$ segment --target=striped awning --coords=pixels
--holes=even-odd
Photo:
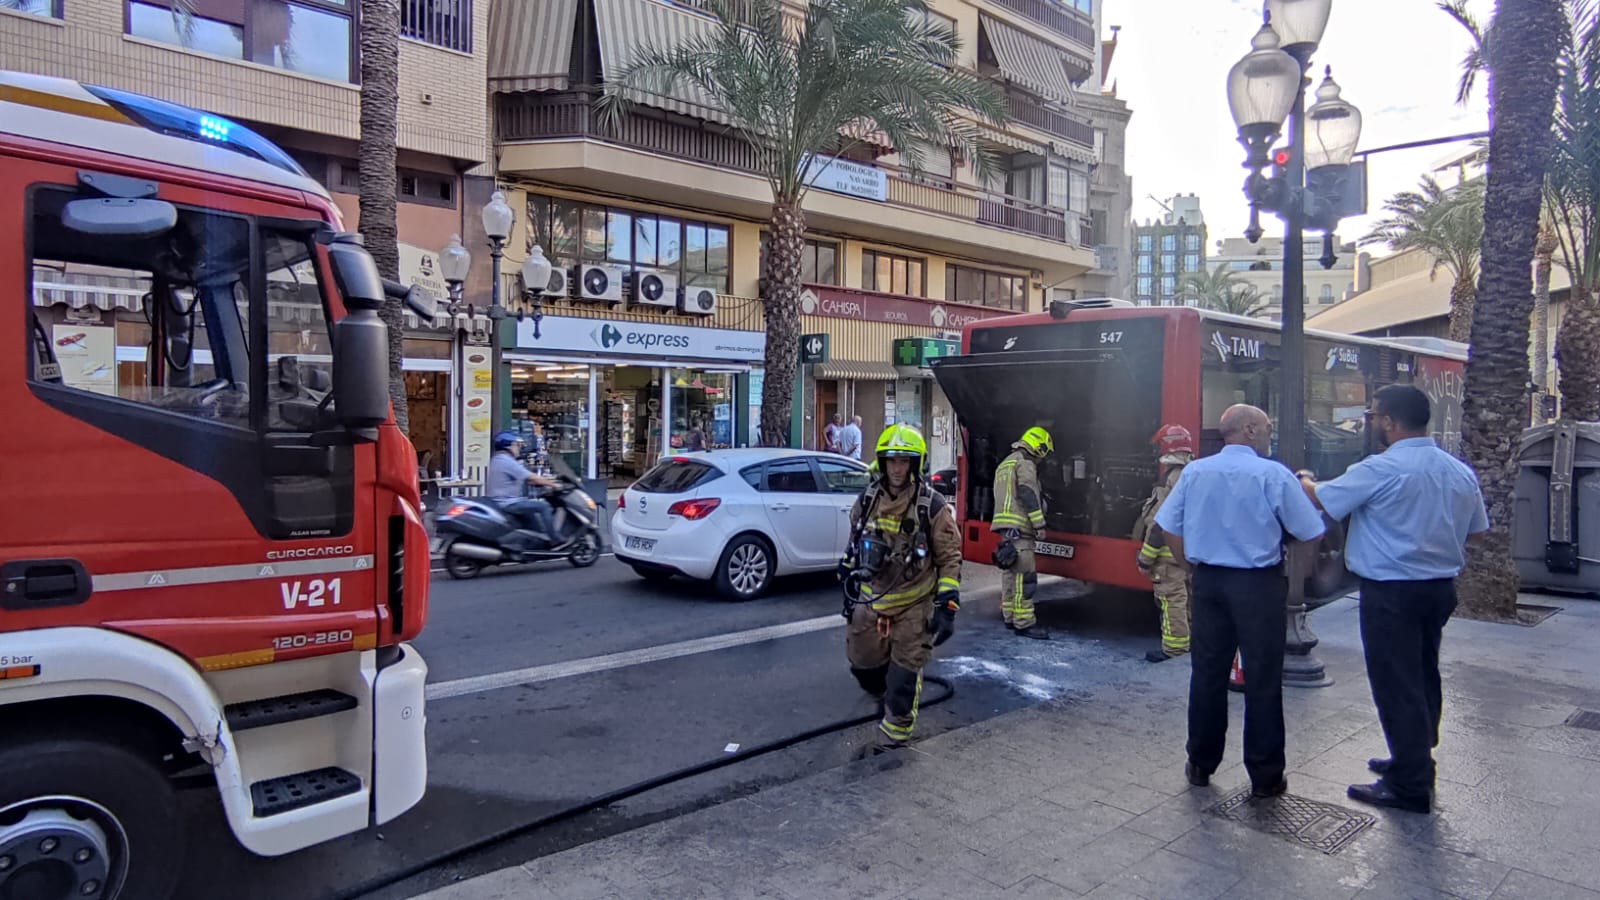
[[[1093,148],[1060,141],[1051,141],[1051,148],[1056,155],[1071,160],[1091,164],[1097,164],[1101,161],[1099,153]]]
[[[143,297],[151,291],[151,283],[148,277],[79,272],[67,272],[46,268],[35,268],[33,275],[33,305],[45,307],[60,304],[76,309],[93,308],[108,312],[117,310],[138,311],[142,309]]]
[[[710,35],[718,25],[715,19],[683,10],[652,0],[594,0],[596,30],[599,38],[602,73],[607,81],[613,80],[633,62],[636,51],[645,47],[661,50],[673,48],[689,39]],[[698,118],[732,125],[734,121],[699,87],[679,79],[670,92],[658,91],[659,85],[647,90],[630,90],[625,94],[630,101]]]
[[[981,35],[993,55],[994,61],[1006,79],[1020,85],[1033,93],[1062,103],[1076,104],[1076,93],[1066,68],[1063,51],[1033,36],[980,12]]]
[[[496,0],[491,4],[489,32],[488,79],[491,91],[498,93],[543,90],[566,90],[569,86],[569,72],[576,17],[579,0]]]
[[[989,126],[981,124],[976,124],[975,129],[980,140],[1017,150],[1042,156],[1046,154],[1047,148],[1043,144],[1010,134]]]
[[[813,366],[813,377],[817,379],[830,380],[891,381],[904,377],[892,363],[885,361],[830,360]]]

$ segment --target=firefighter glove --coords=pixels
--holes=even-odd
[[[1012,539],[1008,537],[1002,539],[993,552],[992,561],[995,566],[1003,570],[1008,570],[1016,566],[1019,558],[1017,549]]]
[[[948,590],[937,594],[931,626],[933,634],[933,646],[937,647],[953,636],[956,611],[959,607],[959,592]]]

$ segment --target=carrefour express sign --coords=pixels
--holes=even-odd
[[[540,337],[535,340],[533,323],[527,319],[517,324],[517,346],[519,350],[572,352],[596,355],[658,357],[745,362],[759,362],[765,357],[766,335],[762,332],[756,332],[598,319],[546,316],[540,323]]]

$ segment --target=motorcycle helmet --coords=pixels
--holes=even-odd
[[[495,452],[511,449],[517,444],[521,442],[521,438],[513,432],[507,431],[503,431],[495,435],[493,442],[493,448]]]

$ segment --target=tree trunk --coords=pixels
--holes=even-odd
[[[795,377],[797,373],[802,258],[805,225],[803,212],[798,203],[780,200],[773,207],[767,246],[768,288],[762,299],[766,321],[765,368],[760,427],[763,446],[778,447],[788,446]]]
[[[1600,421],[1600,306],[1593,290],[1574,285],[1570,291],[1557,336],[1556,356],[1561,397],[1562,418],[1586,422]]]
[[[1537,425],[1546,421],[1544,410],[1549,388],[1549,324],[1550,290],[1554,252],[1558,249],[1559,241],[1554,231],[1541,229],[1536,243],[1535,296],[1533,327],[1533,423]]]
[[[399,10],[394,0],[360,0],[360,132],[358,168],[359,176],[359,228],[383,278],[399,280],[396,214],[397,190],[396,145],[397,141],[398,87]],[[405,320],[402,301],[386,300],[381,316],[388,328],[389,348],[389,393],[398,427],[408,431],[408,413],[402,364]]]
[[[1475,286],[1467,276],[1458,276],[1452,287],[1449,321],[1450,339],[1463,343],[1470,343],[1475,294]]]
[[[1518,582],[1510,541],[1519,440],[1524,427],[1529,373],[1529,324],[1533,306],[1531,258],[1536,241],[1546,165],[1552,142],[1552,120],[1558,82],[1556,59],[1566,21],[1563,0],[1498,0],[1490,44],[1491,131],[1480,274],[1471,332],[1476,337],[1467,366],[1463,407],[1464,452],[1478,475],[1490,517],[1491,533],[1472,549],[1458,590],[1464,615],[1508,622],[1515,620]]]

